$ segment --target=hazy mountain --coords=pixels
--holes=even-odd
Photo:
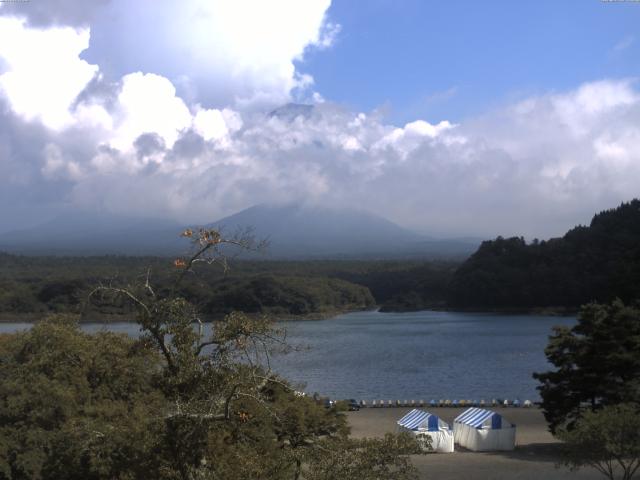
[[[295,205],[274,206],[258,205],[212,223],[208,226],[224,230],[225,235],[232,235],[240,229],[252,228],[256,237],[269,239],[269,248],[261,258],[378,258],[466,257],[476,249],[481,241],[472,239],[450,240],[436,240],[401,227],[382,217],[362,211]],[[78,213],[61,217],[33,228],[14,231],[0,235],[0,250],[13,253],[75,255],[103,254],[168,255],[183,253],[188,246],[178,235],[186,227],[173,221]]]
[[[72,215],[66,215],[32,228],[13,231],[0,235],[0,250],[16,253],[38,254],[73,255],[114,254],[149,255],[166,254],[176,252],[182,246],[179,236],[182,226],[170,220],[127,217],[108,214],[76,213]]]
[[[436,240],[403,228],[384,218],[364,211],[295,205],[274,206],[270,205],[259,205],[247,209],[213,223],[212,226],[230,233],[242,228],[253,227],[255,236],[259,238],[268,238],[269,242],[268,256],[276,258],[325,257],[371,258],[396,257],[417,257],[421,256],[450,257],[466,256],[473,252],[481,240]]]
[[[324,208],[293,205],[278,206],[258,205],[247,209],[218,221],[211,225],[230,233],[242,227],[253,227],[256,237],[270,239],[269,254],[276,257],[323,256],[331,254],[348,255],[393,252],[397,247],[420,241],[422,237],[387,220],[369,213],[352,210],[337,210]]]

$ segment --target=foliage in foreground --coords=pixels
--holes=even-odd
[[[622,480],[631,480],[637,472],[640,465],[640,410],[637,405],[625,404],[607,406],[597,411],[588,411],[576,422],[571,429],[560,429],[558,435],[565,443],[563,464],[574,470],[585,466],[589,466],[594,468],[611,480],[618,478]]]
[[[208,334],[194,307],[178,295],[181,282],[197,262],[224,262],[217,247],[228,243],[248,248],[246,239],[225,240],[214,230],[187,231],[184,236],[193,237],[194,253],[189,259],[176,259],[177,277],[173,288],[158,294],[147,279],[141,283],[127,286],[102,285],[92,293],[104,302],[126,299],[134,306],[142,334],[137,340],[107,332],[90,335],[80,331],[76,322],[59,317],[44,321],[26,332],[0,336],[0,480],[53,479],[159,479],[163,480],[310,479],[356,478],[385,480],[415,478],[415,471],[405,455],[417,452],[417,446],[404,437],[369,440],[350,440],[344,414],[333,409],[327,410],[309,398],[297,395],[288,383],[269,369],[269,351],[282,345],[280,334],[266,318],[249,318],[237,312],[214,324]]]
[[[545,351],[547,358],[556,368],[552,371],[533,374],[542,383],[539,387],[545,416],[553,433],[562,425],[571,428],[574,422],[580,418],[584,412],[605,406],[626,403],[640,404],[640,308],[624,305],[619,299],[609,305],[589,304],[582,308],[576,325],[572,328],[556,327]]]
[[[402,480],[415,479],[415,470],[407,455],[422,453],[421,449],[412,434],[404,433],[399,435],[388,434],[382,439],[368,439],[358,440],[343,438],[336,442],[322,441],[317,448],[311,451],[308,458],[309,462],[304,478],[308,480],[348,479],[371,480],[387,479]]]
[[[0,337],[0,479],[77,478],[119,478],[124,471],[133,478],[142,478],[146,472],[155,473],[158,468],[152,455],[147,454],[158,448],[160,433],[157,418],[165,408],[161,392],[153,385],[160,370],[157,353],[142,342],[134,342],[125,336],[107,332],[90,335],[80,332],[69,318],[53,317],[30,330]]]

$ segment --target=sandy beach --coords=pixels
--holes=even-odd
[[[530,480],[581,479],[599,479],[601,475],[593,469],[586,469],[576,472],[571,472],[563,467],[557,468],[558,453],[558,443],[548,431],[541,411],[536,408],[496,408],[495,410],[517,426],[516,449],[511,452],[501,452],[481,453],[462,450],[456,444],[456,452],[449,454],[433,454],[414,456],[413,460],[423,479],[452,480],[463,479],[467,480],[484,479],[492,480],[513,479]],[[368,408],[355,412],[350,411],[348,415],[353,437],[377,437],[396,430],[396,420],[402,417],[411,408]],[[453,419],[464,410],[459,408],[435,408],[429,410],[452,425]]]

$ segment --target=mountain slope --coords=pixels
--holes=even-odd
[[[156,255],[172,253],[184,248],[184,242],[180,242],[179,235],[182,227],[177,223],[169,220],[136,218],[106,214],[77,213],[72,215],[66,215],[32,228],[14,231],[0,235],[0,250],[14,253],[68,255],[113,254]]]
[[[471,240],[434,240],[403,228],[381,217],[362,211],[295,205],[260,205],[252,207],[210,224],[209,227],[221,229],[228,236],[240,229],[252,228],[258,239],[269,238],[269,249],[260,258],[290,258],[297,259],[320,258],[465,258],[480,244]],[[75,213],[29,229],[0,234],[0,250],[12,253],[70,255],[122,254],[135,255],[182,255],[189,245],[178,234],[187,227],[168,220],[133,218],[104,214]],[[245,252],[243,258],[255,258]]]
[[[228,233],[244,227],[252,227],[257,238],[269,238],[269,255],[276,257],[320,256],[331,255],[363,255],[381,253],[392,253],[424,240],[422,236],[402,228],[383,218],[369,213],[352,210],[337,210],[318,207],[291,205],[278,206],[266,205],[259,205],[247,209],[213,223],[212,226]]]
[[[483,242],[479,249],[457,270],[450,285],[449,302],[452,307],[477,308],[524,308],[557,306],[573,308],[590,301],[608,302],[617,296],[628,302],[640,298],[640,200],[635,199],[616,208],[602,212],[594,216],[589,226],[579,226],[569,231],[561,238],[528,244],[521,238],[498,238],[492,241]]]

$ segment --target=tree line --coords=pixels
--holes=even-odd
[[[195,304],[205,315],[218,318],[235,310],[284,316],[320,316],[354,310],[370,309],[377,305],[387,310],[420,309],[444,305],[446,285],[457,264],[451,262],[387,261],[263,261],[236,259],[229,261],[229,270],[225,273],[211,265],[202,265],[197,272],[185,279],[180,288],[180,294]],[[115,282],[132,283],[148,274],[158,289],[170,289],[172,280],[171,263],[168,258],[111,256],[93,257],[37,257],[0,254],[0,313],[11,319],[11,314],[36,316],[49,313],[83,313],[88,319],[97,315],[130,315],[131,311],[126,303],[103,305],[86,305],[86,296],[95,285]]]
[[[629,302],[640,297],[640,200],[635,199],[614,209],[603,211],[594,216],[589,226],[578,226],[567,232],[563,237],[542,241],[534,240],[528,244],[523,238],[498,238],[492,241],[483,242],[477,251],[457,269],[448,286],[447,305],[456,308],[506,309],[511,308],[562,307],[576,311],[580,305],[594,301],[607,303],[616,298]]]

